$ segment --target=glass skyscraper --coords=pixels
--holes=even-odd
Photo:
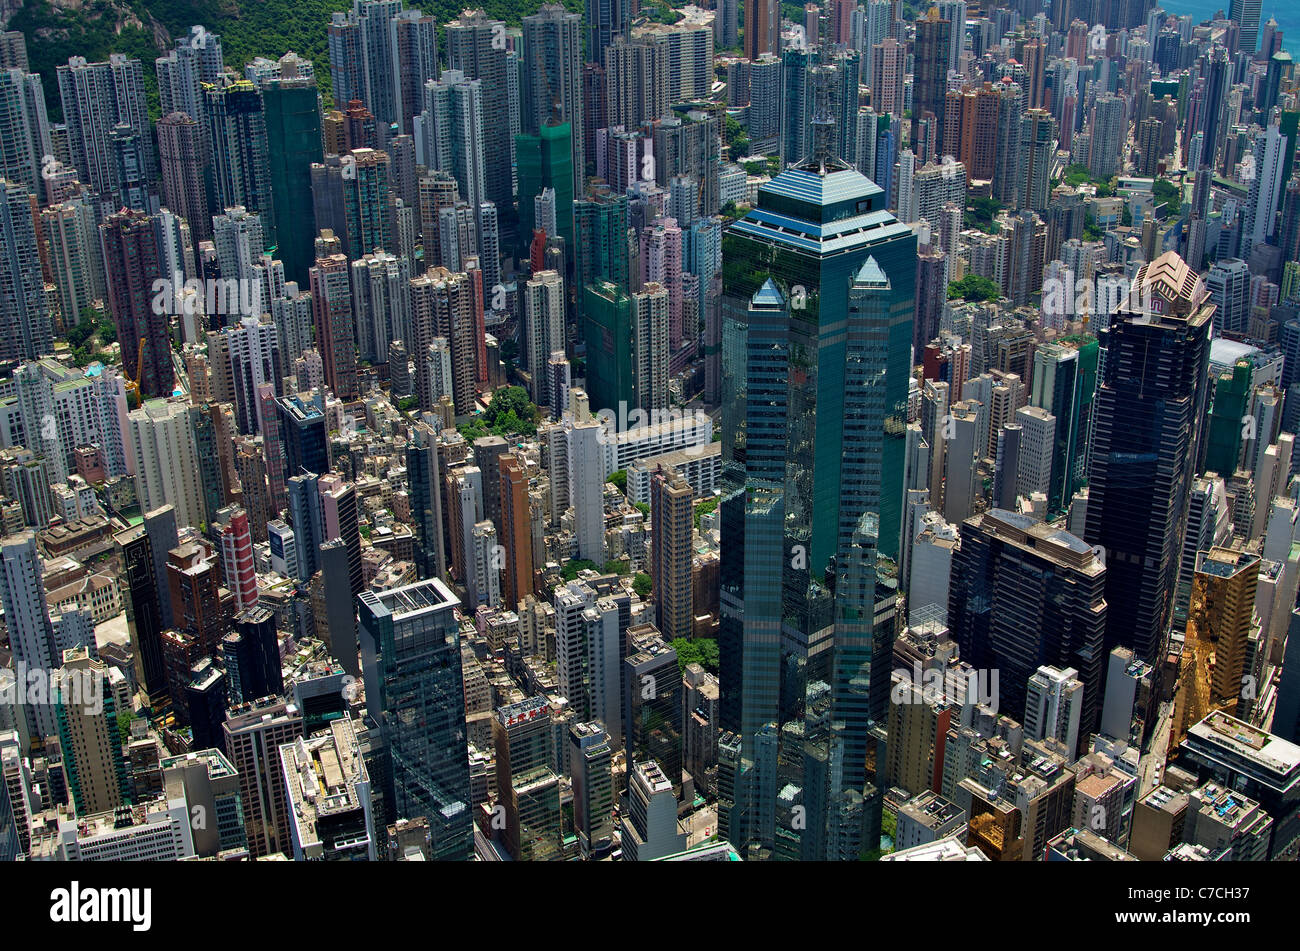
[[[312,203],[310,170],[312,162],[323,162],[318,91],[313,79],[278,79],[268,82],[263,89],[268,160],[274,221],[289,223],[300,209],[310,208]],[[313,236],[307,228],[284,227],[277,231],[279,257],[284,262],[286,278],[306,287],[309,269],[314,260]]]
[[[1053,515],[1066,511],[1075,492],[1087,484],[1087,462],[1092,406],[1096,388],[1099,348],[1096,339],[1091,337],[1067,337],[1056,343],[1043,344],[1035,352],[1031,404],[1054,415],[1057,421],[1054,440],[1049,503],[1049,510]]]
[[[522,250],[526,252],[536,226],[534,200],[545,188],[554,188],[557,228],[566,245],[566,256],[572,258],[574,243],[573,212],[574,199],[571,145],[572,127],[569,122],[543,124],[535,134],[521,134],[516,137],[520,229],[519,240]]]
[[[1141,307],[1127,301],[1098,338],[1104,354],[1094,413],[1085,540],[1105,551],[1108,611],[1105,650],[1126,646],[1150,664],[1162,656],[1173,606],[1180,553],[1183,548],[1191,486],[1200,449],[1208,391],[1209,330],[1214,309],[1204,282],[1173,251],[1139,268],[1130,297],[1142,299]]]
[[[887,211],[885,192],[832,154],[833,131],[822,86],[811,156],[760,188],[757,208],[729,228],[723,240],[723,447],[725,487],[722,508],[722,728],[741,734],[741,765],[729,817],[732,841],[782,858],[855,858],[879,839],[879,796],[873,782],[873,738],[881,737],[888,691],[892,630],[876,621],[880,601],[888,600],[899,531],[917,244],[912,230]]]
[[[468,860],[472,851],[470,787],[459,634],[455,610],[458,600],[441,580],[431,579],[380,593],[365,591],[358,596],[359,632],[366,697],[373,717],[378,721],[383,743],[381,774],[385,779],[384,798],[394,816],[427,816],[430,826],[432,857],[437,860]]]

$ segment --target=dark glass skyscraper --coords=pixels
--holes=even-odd
[[[446,573],[446,559],[443,532],[442,497],[440,483],[437,435],[431,426],[420,424],[412,428],[412,440],[406,449],[406,457],[411,514],[415,538],[414,554],[417,568],[424,577],[444,577]]]
[[[1197,458],[1208,389],[1209,330],[1214,309],[1203,281],[1172,251],[1139,268],[1130,297],[1099,337],[1103,354],[1101,379],[1096,396],[1085,540],[1103,548],[1107,571],[1106,599],[1109,605],[1105,650],[1126,646],[1150,663],[1161,654],[1171,617],[1176,577],[1186,529],[1188,501]]]
[[[250,81],[241,79],[223,85],[205,84],[203,88],[205,117],[211,149],[208,186],[209,210],[215,215],[222,214],[226,208],[241,206],[260,216],[265,250],[274,250],[277,245],[276,217],[272,197],[272,185],[267,120],[262,92]]]
[[[1057,421],[1054,440],[1051,481],[1048,501],[1050,513],[1055,514],[1066,511],[1075,492],[1087,483],[1087,459],[1093,404],[1096,388],[1099,346],[1092,337],[1073,337],[1041,346],[1035,351],[1031,404],[1055,415]]]
[[[962,660],[981,670],[998,670],[998,712],[1019,720],[1024,720],[1028,680],[1041,665],[1075,669],[1085,686],[1079,736],[1085,738],[1096,730],[1101,709],[1103,668],[1106,655],[1102,648],[1107,615],[1104,591],[1107,571],[1100,557],[1079,538],[1026,515],[997,508],[965,520],[960,527],[961,543],[953,557],[948,614],[949,630],[959,646]]]
[[[912,231],[887,211],[884,191],[832,155],[833,130],[822,84],[811,157],[760,188],[758,206],[729,229],[723,240],[723,444],[726,489],[722,506],[722,726],[741,733],[742,765],[729,821],[733,841],[787,857],[852,858],[875,844],[880,816],[870,749],[884,715],[892,638],[874,624],[883,561],[896,555],[903,479],[903,446],[910,372],[916,244]]]
[[[323,162],[318,91],[314,81],[305,79],[275,79],[263,87],[271,193],[275,221],[285,223],[285,227],[278,229],[278,256],[284,264],[286,279],[305,287],[315,258],[312,229],[291,225],[303,210],[312,207],[311,164]]]
[[[358,595],[360,647],[368,708],[381,729],[385,767],[381,771],[388,785],[383,795],[394,817],[428,817],[431,837],[431,857],[437,860],[468,860],[472,852],[470,785],[458,625],[455,610],[459,602],[442,581],[433,579],[379,593],[367,591]]]
[[[158,586],[153,553],[147,528],[142,524],[115,534],[114,539],[123,563],[123,599],[128,623],[137,655],[136,664],[137,681],[149,697],[151,704],[160,707],[166,704],[168,696],[162,649],[161,593]]]
[[[586,47],[585,53],[586,61],[606,65],[606,50],[616,37],[630,38],[634,5],[633,0],[586,0],[586,14],[584,20]]]
[[[319,407],[311,402],[305,402],[297,396],[278,398],[277,407],[286,461],[286,471],[289,477],[310,473],[318,475],[328,472],[330,468],[328,454],[325,416]]]

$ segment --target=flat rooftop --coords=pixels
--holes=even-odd
[[[429,579],[381,592],[364,591],[357,597],[370,608],[375,615],[400,617],[435,609],[454,609],[460,602],[440,579]]]
[[[1265,769],[1287,775],[1300,774],[1300,746],[1273,735],[1222,712],[1215,712],[1190,728],[1189,736],[1212,746],[1227,750]]]

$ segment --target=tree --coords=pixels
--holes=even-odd
[[[520,428],[511,431],[527,436],[536,435],[536,424],[540,417],[538,409],[531,401],[526,390],[518,386],[505,386],[494,393],[484,414],[487,424],[499,435],[503,423],[517,424]],[[508,419],[513,412],[515,420]]]
[[[506,338],[501,342],[499,351],[501,359],[505,365],[506,379],[510,379],[514,371],[519,351],[519,343],[513,338]]]
[[[678,637],[671,642],[671,646],[677,654],[680,670],[684,673],[686,667],[691,663],[697,663],[713,674],[718,672],[720,662],[718,647],[716,640],[705,638],[692,638]]]
[[[610,574],[625,575],[630,573],[630,564],[626,560],[620,559],[612,559],[606,561],[602,570],[604,574]]]
[[[530,436],[535,435],[540,413],[536,405],[531,402],[525,389],[518,386],[508,386],[495,391],[486,410],[460,426],[458,431],[468,441],[490,434],[506,437],[517,435]]]
[[[565,581],[571,581],[576,580],[579,572],[585,570],[595,570],[597,567],[594,561],[586,559],[571,559],[562,566],[561,571],[561,575]]]
[[[718,497],[714,496],[700,501],[695,507],[693,513],[694,526],[697,530],[700,528],[702,516],[710,513],[716,509],[718,504]]]
[[[963,223],[967,227],[982,231],[986,233],[995,234],[999,233],[1000,227],[994,219],[1005,207],[993,198],[975,197],[969,200]]]
[[[967,301],[985,301],[996,300],[1001,297],[1000,289],[996,283],[988,278],[973,274],[968,274],[960,280],[949,284],[947,295],[949,300],[961,299]]]
[[[748,155],[749,139],[743,127],[737,120],[730,116],[725,116],[725,139],[730,151],[731,157],[733,161]]]
[[[111,318],[106,318],[99,321],[95,329],[100,341],[103,346],[108,346],[117,341],[117,331],[116,326]]]
[[[491,434],[484,422],[482,416],[475,416],[459,426],[458,430],[460,434],[466,441],[471,443],[475,440]]]
[[[1063,180],[1065,184],[1072,187],[1076,187],[1092,179],[1085,164],[1071,164],[1065,168]]]
[[[620,491],[626,494],[627,474],[626,470],[617,470],[610,475],[607,479],[607,483],[615,485]]]
[[[1182,199],[1182,191],[1180,187],[1162,179],[1153,182],[1153,196],[1157,204],[1164,204],[1168,215],[1177,215],[1181,209]]]
[[[653,580],[650,575],[643,572],[639,572],[634,575],[632,586],[637,595],[643,599],[647,598],[653,589]]]
[[[74,350],[83,347],[96,331],[97,319],[94,311],[89,308],[84,308],[77,324],[66,332],[65,337],[70,347]]]

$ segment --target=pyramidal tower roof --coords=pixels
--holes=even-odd
[[[868,256],[854,279],[856,285],[888,288],[890,284],[889,279],[879,265],[874,256]]]
[[[1175,251],[1169,251],[1140,267],[1134,279],[1135,289],[1143,299],[1151,299],[1153,307],[1162,313],[1171,316],[1187,317],[1199,308],[1208,296],[1208,289],[1198,274]]]
[[[769,277],[752,299],[753,306],[783,307],[785,302],[784,297],[773,279]]]

